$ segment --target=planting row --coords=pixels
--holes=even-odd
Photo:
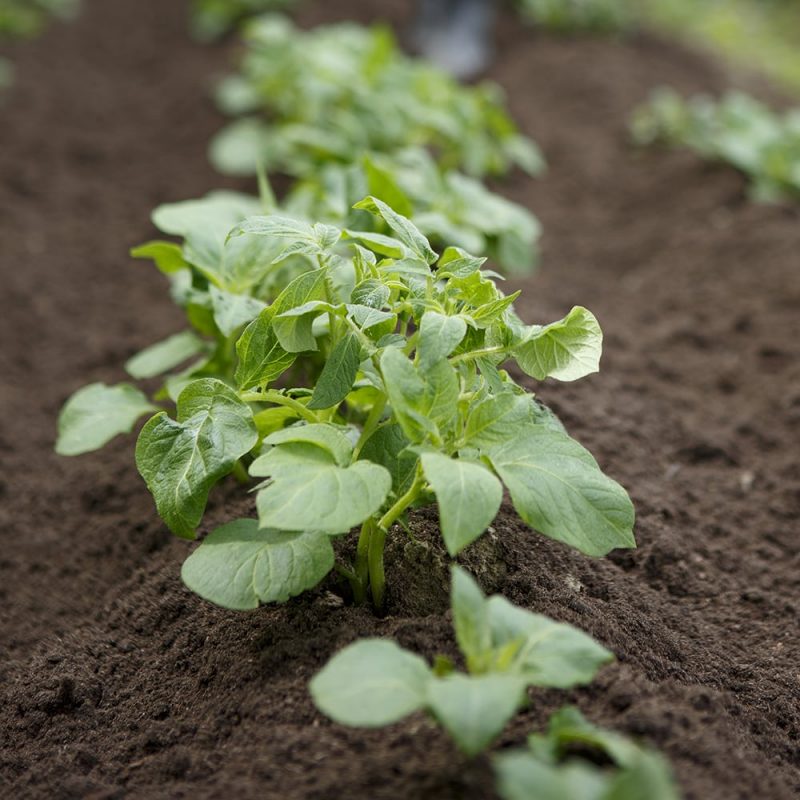
[[[199,596],[227,608],[244,610],[288,599],[316,586],[334,569],[353,601],[383,609],[391,596],[382,561],[388,536],[413,536],[413,509],[436,503],[444,548],[454,558],[488,529],[507,489],[517,513],[535,530],[593,557],[634,545],[634,510],[627,494],[565,430],[557,417],[504,368],[510,363],[533,380],[574,381],[598,370],[603,336],[595,316],[580,306],[548,325],[525,322],[513,310],[519,292],[505,294],[487,260],[508,271],[530,269],[539,227],[529,212],[490,192],[478,178],[520,166],[533,174],[543,167],[536,145],[519,134],[490,84],[467,89],[430,66],[401,54],[388,33],[345,24],[302,33],[281,17],[269,16],[249,23],[242,71],[220,87],[220,103],[239,118],[213,142],[212,155],[221,168],[258,175],[259,197],[224,191],[158,208],[152,219],[161,232],[180,239],[151,241],[132,252],[157,264],[189,327],[131,358],[124,367],[133,379],[159,382],[149,395],[131,383],[84,386],[68,400],[59,419],[58,453],[71,456],[94,450],[149,416],[136,441],[136,463],[163,520],[177,536],[194,540],[214,485],[232,475],[255,492],[257,517],[230,521],[207,535],[183,564],[182,579]],[[581,631],[483,594],[465,571],[452,568],[452,618],[467,672],[442,657],[430,664],[387,640],[358,641],[335,656],[311,684],[312,697],[323,712],[342,724],[380,727],[419,710],[432,714],[469,756],[486,749],[537,687],[571,688],[588,682],[614,656]],[[677,796],[662,758],[586,721],[575,709],[564,709],[523,749],[497,758],[498,790],[504,798],[540,797],[668,800]],[[297,181],[279,204],[271,191],[267,170],[293,175]],[[343,549],[338,540],[350,535],[356,547]]]

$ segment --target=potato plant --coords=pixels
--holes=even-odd
[[[783,199],[800,197],[800,112],[793,110],[781,115],[774,112],[751,97],[738,92],[730,92],[718,101],[701,95],[687,100],[671,89],[661,89],[653,93],[649,102],[634,113],[631,123],[632,136],[640,146],[658,143],[676,147],[687,147],[705,158],[732,165],[750,179],[750,194],[756,201],[775,202]]]
[[[86,386],[67,402],[60,418],[58,452],[72,455],[99,447],[163,402],[176,401],[174,416],[161,409],[141,429],[135,459],[166,524],[178,537],[195,538],[211,488],[229,473],[256,479],[257,519],[236,520],[213,531],[187,561],[182,574],[188,586],[210,601],[231,608],[254,608],[261,602],[282,601],[317,584],[335,565],[332,539],[360,527],[355,561],[335,568],[350,581],[355,599],[383,606],[385,594],[383,552],[387,535],[406,525],[407,512],[422,504],[437,502],[444,545],[453,557],[481,535],[499,510],[505,485],[520,516],[539,532],[597,557],[617,547],[634,547],[632,503],[620,485],[604,475],[591,455],[566,433],[556,418],[502,368],[510,360],[533,379],[576,380],[598,369],[603,337],[594,315],[580,306],[550,325],[525,325],[511,307],[519,294],[503,295],[481,258],[453,246],[438,255],[415,225],[378,198],[368,197],[357,206],[381,219],[391,234],[352,230],[275,215],[252,215],[251,199],[226,219],[201,203],[194,211],[207,222],[183,248],[156,242],[147,251],[171,277],[174,296],[186,309],[192,329],[149,348],[126,364],[134,378],[152,378],[197,357],[197,362],[167,378],[152,400],[131,384]],[[269,304],[233,290],[267,284],[284,286]],[[186,247],[192,254],[192,268],[182,257]],[[222,226],[232,230],[220,240]]]
[[[504,173],[515,164],[534,174],[542,168],[542,159],[533,142],[520,135],[504,109],[499,88],[489,84],[466,88],[428,63],[402,55],[389,30],[344,23],[300,32],[287,18],[271,14],[254,20],[245,29],[246,49],[239,72],[219,85],[218,100],[222,111],[240,118],[225,128],[211,143],[212,162],[223,172],[251,175],[260,160],[269,172],[278,171],[301,177],[313,174],[323,163],[356,163],[365,152],[392,153],[411,146],[428,146],[443,167],[460,169],[473,176]]]

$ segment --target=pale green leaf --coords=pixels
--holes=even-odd
[[[136,448],[136,464],[154,498],[160,515],[175,534],[185,538],[193,538],[204,511],[210,489],[221,478],[232,470],[237,460],[250,451],[257,441],[257,433],[250,407],[241,401],[227,385],[216,379],[202,379],[190,383],[180,394],[177,405],[177,420],[173,420],[163,412],[151,418],[141,431]]]
[[[138,419],[142,416],[157,410],[142,392],[127,383],[109,387],[102,383],[94,383],[81,388],[68,399],[59,416],[58,425],[58,437],[55,448],[58,455],[73,456],[98,449],[119,434],[130,432]]]
[[[127,361],[124,368],[132,377],[140,380],[160,375],[178,366],[192,357],[206,350],[206,344],[191,331],[184,331],[148,347]]]
[[[327,359],[317,381],[310,401],[308,405],[308,409],[325,409],[340,404],[351,390],[355,381],[361,359],[361,345],[358,337],[354,332],[349,332],[335,345]]]
[[[321,533],[285,532],[261,529],[255,519],[241,519],[226,524],[214,530],[184,562],[181,572],[182,580],[188,588],[208,601],[229,609],[242,610],[257,608],[260,603],[283,602],[317,585],[334,566],[334,553],[329,537]]]
[[[494,469],[508,488],[514,505],[521,517],[539,532],[570,545],[589,555],[600,556],[615,548],[636,547],[633,534],[634,510],[628,495],[620,485],[602,473],[591,454],[567,435],[540,425],[532,425],[521,430],[516,438],[491,449],[488,454]]]
[[[463,318],[456,316],[446,316],[433,311],[428,311],[423,315],[420,323],[418,348],[419,362],[420,367],[424,372],[430,369],[440,361],[448,357],[463,339],[467,330],[467,325]]]
[[[215,322],[221,333],[227,337],[243,326],[249,324],[266,307],[263,302],[252,296],[243,294],[236,294],[222,290],[211,284],[209,290]]]
[[[338,465],[345,466],[351,461],[353,447],[343,428],[329,423],[317,423],[311,424],[296,425],[274,432],[264,440],[264,444],[273,446],[290,443],[308,443],[316,445],[329,453]]]
[[[423,471],[437,498],[442,535],[449,554],[455,556],[482,534],[495,517],[502,501],[502,484],[484,465],[459,459],[453,459],[438,453],[423,453],[421,457]]]
[[[477,583],[467,571],[454,565],[451,569],[451,605],[453,616],[453,623],[458,644],[462,652],[466,657],[470,671],[476,671],[476,667],[480,666],[492,648],[491,632],[488,619],[488,611],[486,599]]]
[[[366,210],[382,218],[392,230],[399,241],[403,243],[412,255],[428,264],[434,263],[438,258],[437,254],[433,251],[427,239],[410,220],[395,211],[380,199],[370,196],[356,204],[353,208]]]
[[[364,639],[347,647],[332,658],[321,672],[311,681],[310,690],[315,703],[322,712],[341,724],[363,727],[379,727],[393,723],[424,707],[426,700],[426,690],[431,678],[430,670],[424,659],[401,648],[392,641],[380,639]]]

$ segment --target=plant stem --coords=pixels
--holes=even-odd
[[[377,401],[370,412],[365,423],[362,431],[353,451],[353,461],[357,460],[363,446],[379,424],[388,399],[384,396]]]
[[[238,460],[234,465],[232,473],[237,481],[243,484],[249,483],[250,479],[248,472],[241,460]]]
[[[455,356],[450,359],[451,364],[454,364],[463,361],[473,360],[487,356],[499,354],[506,352],[506,348],[502,346],[496,346],[464,353]]]
[[[369,578],[369,546],[372,533],[376,522],[371,518],[368,518],[362,525],[358,543],[355,565],[355,575],[357,583],[353,583],[354,599],[357,604],[363,604],[366,598],[366,590]]]
[[[279,392],[270,390],[263,392],[246,392],[240,393],[240,399],[247,402],[273,403],[271,404],[286,406],[297,412],[300,417],[312,423],[320,422],[318,416],[295,399],[282,394]]]

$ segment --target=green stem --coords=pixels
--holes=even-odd
[[[369,518],[362,525],[358,543],[355,565],[355,575],[357,583],[353,584],[354,598],[356,604],[363,604],[366,598],[366,589],[369,578],[369,548],[370,540],[375,523],[373,519]]]
[[[377,427],[381,419],[388,399],[384,396],[377,401],[370,412],[364,425],[364,427],[355,446],[353,454],[353,461],[357,460],[364,445]]]
[[[262,392],[242,392],[239,396],[244,402],[255,403],[271,403],[288,407],[297,412],[300,417],[312,423],[316,423],[320,421],[317,415],[308,409],[300,402],[277,391],[270,390]]]
[[[502,346],[496,346],[470,352],[466,352],[459,355],[455,356],[450,359],[451,364],[475,359],[487,356],[499,354],[506,352],[506,348]]]
[[[234,465],[232,473],[236,480],[242,484],[246,484],[250,482],[250,478],[247,470],[240,459]]]

